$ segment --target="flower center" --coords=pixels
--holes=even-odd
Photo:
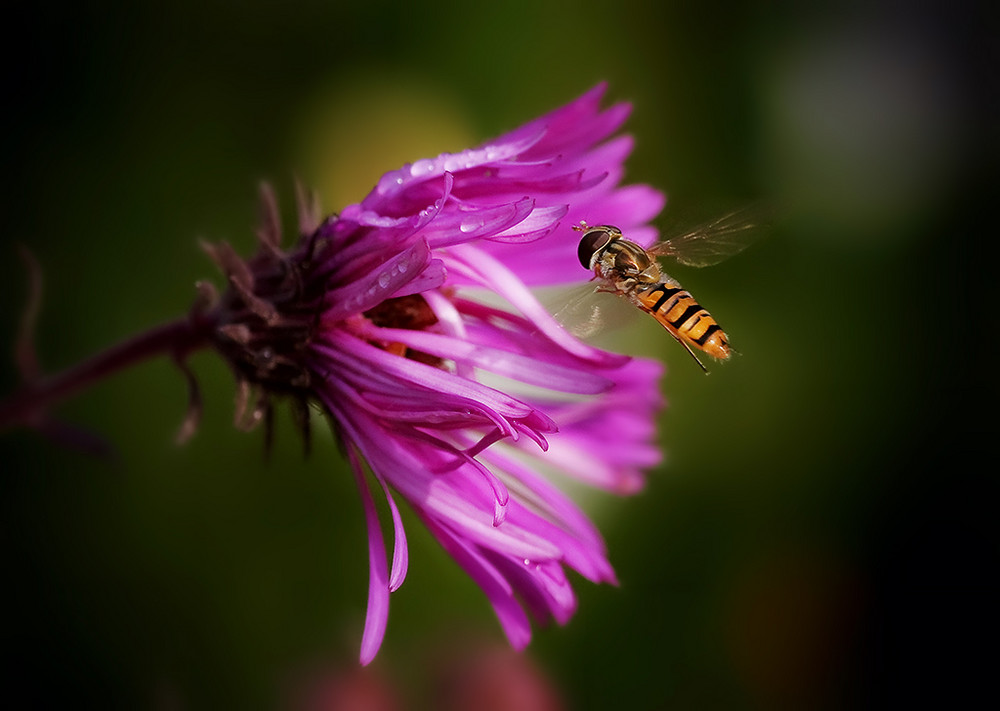
[[[415,294],[387,299],[363,314],[377,327],[413,330],[424,330],[437,323],[438,319],[422,295]],[[435,356],[412,349],[400,343],[373,343],[388,352],[423,363],[434,366],[439,366],[443,360]]]

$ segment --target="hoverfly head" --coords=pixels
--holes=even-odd
[[[610,225],[588,226],[582,221],[579,226],[574,226],[573,230],[584,232],[578,247],[578,255],[581,265],[586,269],[592,269],[595,256],[604,248],[613,241],[622,238],[622,233],[618,228]]]

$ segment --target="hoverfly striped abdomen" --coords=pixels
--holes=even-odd
[[[716,321],[706,309],[699,304],[689,292],[677,286],[666,283],[659,283],[649,288],[638,290],[634,296],[638,306],[651,315],[684,345],[699,349],[718,359],[728,359],[731,353],[726,335]]]

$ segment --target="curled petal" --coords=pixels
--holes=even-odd
[[[332,305],[324,313],[322,319],[324,323],[332,323],[342,319],[349,314],[363,312],[382,302],[391,295],[402,290],[405,285],[423,272],[430,260],[430,252],[426,242],[419,241],[408,248],[387,260],[382,266],[367,277],[342,288],[333,290],[326,295],[326,302]]]
[[[492,241],[518,244],[526,242],[532,242],[552,232],[558,225],[560,220],[567,214],[568,208],[563,205],[547,207],[542,207],[532,210],[531,215],[514,227],[497,233],[489,239]]]
[[[382,487],[389,506],[394,528],[394,546],[393,561],[388,586],[389,592],[393,592],[399,588],[405,579],[408,567],[408,549],[405,531],[399,510],[384,478],[376,472],[376,477]]]
[[[460,207],[452,213],[438,220],[421,234],[433,248],[439,248],[483,237],[489,238],[505,230],[521,224],[532,212],[535,200],[525,197],[514,202],[484,207]]]
[[[397,291],[393,292],[389,298],[396,298],[426,292],[438,288],[444,284],[447,274],[443,262],[439,259],[432,259],[427,264],[423,271],[414,279],[403,284]]]
[[[366,665],[374,659],[382,643],[387,625],[389,596],[388,571],[382,533],[374,503],[359,460],[353,450],[348,449],[348,456],[361,496],[368,530],[369,548],[369,591],[365,625],[361,646],[360,660],[362,665]]]

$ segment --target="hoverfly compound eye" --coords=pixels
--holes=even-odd
[[[616,235],[621,235],[617,228],[606,226],[598,226],[586,229],[580,241],[578,248],[578,255],[581,265],[586,269],[590,269],[594,254],[609,244]]]

